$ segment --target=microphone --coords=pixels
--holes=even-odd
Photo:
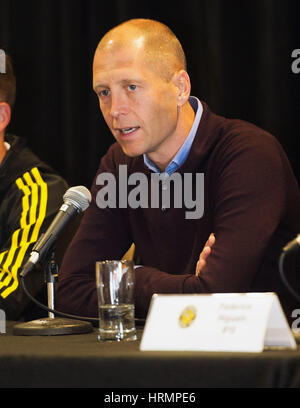
[[[64,202],[60,208],[58,213],[45,233],[42,234],[34,246],[28,260],[24,266],[21,273],[21,277],[25,277],[52,246],[71,219],[79,213],[87,209],[91,201],[91,193],[85,186],[76,186],[67,190],[63,197]]]
[[[283,248],[283,252],[287,253],[288,252],[293,252],[297,250],[300,246],[300,234],[298,234],[296,238],[291,241]]]

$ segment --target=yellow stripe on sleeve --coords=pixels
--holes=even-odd
[[[7,287],[0,295],[5,298],[17,289],[19,283],[17,273],[22,264],[27,251],[30,244],[35,242],[38,238],[41,226],[45,218],[48,198],[48,190],[47,185],[43,180],[38,169],[37,168],[33,168],[30,173],[28,172],[23,175],[26,185],[20,177],[16,182],[18,188],[23,192],[22,203],[22,213],[20,221],[20,226],[21,228],[15,231],[7,259],[4,265],[2,274],[6,272],[8,275],[0,285],[0,289],[6,287]],[[13,257],[16,252],[18,248],[19,251],[14,264],[11,264]],[[22,234],[20,242],[18,245],[18,240],[19,234]],[[34,227],[30,238],[29,233],[33,225]],[[29,216],[29,222],[27,225],[28,214]],[[32,199],[29,205],[29,197]],[[11,279],[13,279],[13,283],[11,284]],[[39,190],[40,192],[40,199],[39,196]]]
[[[18,236],[20,232],[19,228],[18,230],[14,231],[12,238],[10,250],[8,251],[8,255],[6,260],[3,266],[3,269],[1,273],[0,278],[1,279],[6,272],[7,272],[9,267],[12,262],[15,252],[18,246]],[[0,289],[8,285],[11,279],[10,273],[5,279],[4,281],[0,282]]]
[[[0,253],[0,266],[2,262],[5,255],[8,251],[2,251],[4,252]],[[1,278],[1,269],[0,271],[0,280]]]
[[[27,215],[29,211],[29,197],[31,193],[30,190],[27,185],[25,185],[21,177],[16,180],[17,187],[18,185],[19,190],[22,190],[23,194],[22,201],[22,212],[21,216],[20,223],[21,228],[25,228]]]
[[[6,273],[8,275],[4,281],[0,283],[0,290],[3,286],[7,286],[9,284],[12,277],[9,268],[11,264],[18,246],[18,237],[20,232],[20,228],[14,231],[12,236],[10,248],[2,253],[0,257],[0,265],[5,254],[8,254],[5,263],[2,265],[0,273],[0,281]],[[23,191],[22,204],[22,211],[21,215],[20,222],[21,229],[29,231],[30,225],[26,226],[26,221],[27,215],[29,211],[29,197],[31,193],[29,188],[24,184],[22,179],[18,178],[16,181],[18,188]]]
[[[35,223],[36,221],[37,210],[38,198],[38,185],[35,183],[33,181],[29,173],[28,172],[24,174],[24,179],[31,190],[32,200],[31,199],[30,213],[29,211],[30,217],[29,224],[31,225]]]
[[[37,168],[33,168],[32,173],[37,183],[40,187],[41,193],[40,203],[39,214],[38,218],[35,224],[35,227],[31,238],[31,242],[35,242],[38,239],[40,228],[46,216],[46,212],[48,199],[48,187],[47,185],[42,178]]]

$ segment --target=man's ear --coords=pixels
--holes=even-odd
[[[11,116],[11,109],[9,105],[5,102],[0,102],[0,132],[1,132],[7,127],[10,122]]]
[[[177,104],[178,106],[182,106],[187,102],[190,95],[191,90],[191,86],[190,79],[188,73],[184,70],[180,70],[174,74],[173,80],[174,84],[177,89]]]

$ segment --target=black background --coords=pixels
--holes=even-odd
[[[298,180],[300,176],[299,147],[300,74],[292,73],[292,51],[300,47],[300,26],[297,0],[189,0],[185,1],[129,0],[27,0],[23,2],[15,0],[0,0],[0,47],[6,50],[13,58],[17,79],[17,100],[9,130],[27,139],[30,147],[41,157],[61,173],[71,185],[83,184],[90,187],[100,159],[114,141],[101,116],[96,96],[92,89],[92,62],[95,49],[100,39],[110,28],[127,19],[139,17],[157,19],[167,24],[179,38],[186,52],[192,85],[192,94],[207,102],[213,111],[221,115],[248,120],[273,133],[282,144],[290,159]]]

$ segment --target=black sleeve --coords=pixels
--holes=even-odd
[[[2,223],[5,237],[4,243],[0,249],[0,307],[6,314],[6,319],[16,320],[20,318],[30,301],[23,292],[20,286],[19,273],[20,275],[22,265],[27,259],[32,247],[37,240],[40,234],[46,229],[62,203],[62,198],[67,186],[66,182],[59,176],[48,172],[44,172],[36,167],[34,167],[16,180],[6,195],[4,200],[1,205],[4,209]],[[39,270],[31,272],[26,279],[27,286],[30,291],[34,295],[40,290],[43,284],[43,276]]]

